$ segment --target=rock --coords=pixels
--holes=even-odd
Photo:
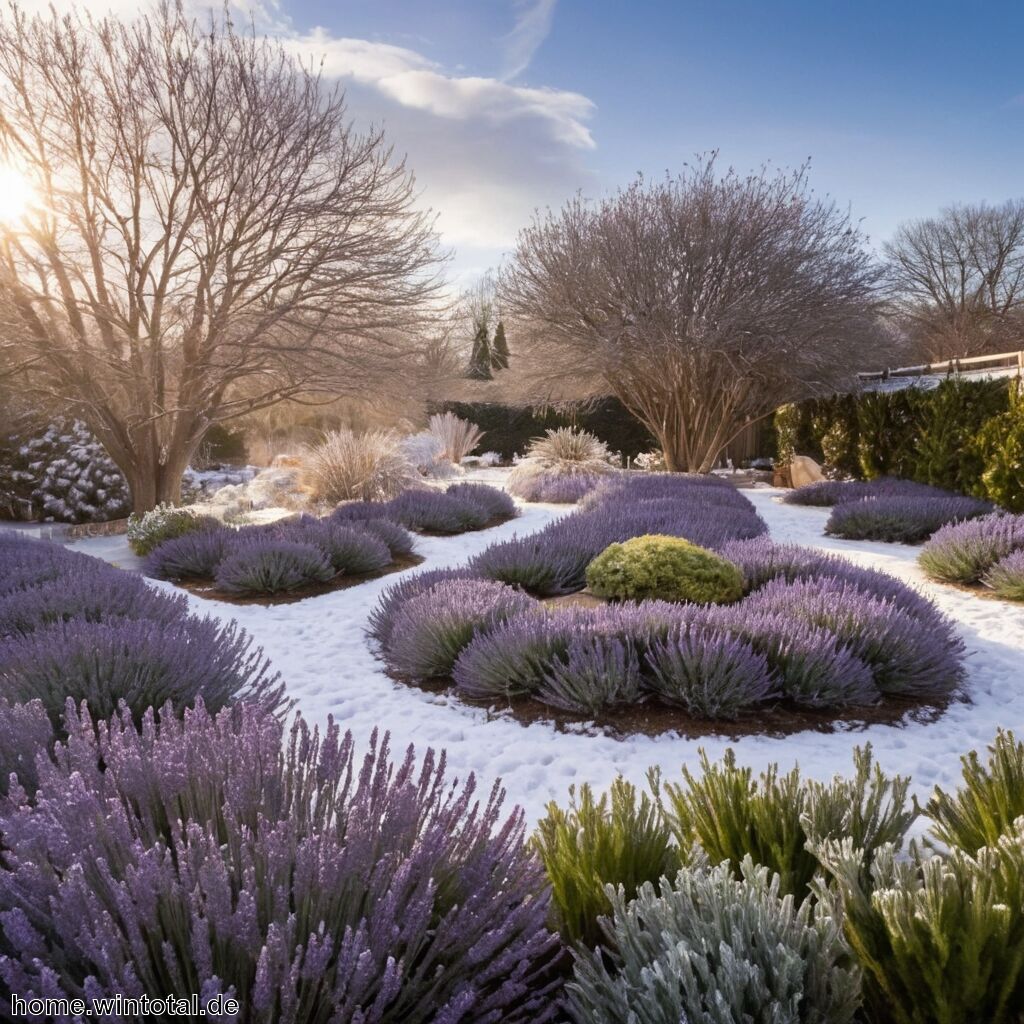
[[[793,456],[790,465],[790,471],[791,483],[794,488],[821,481],[825,479],[821,466],[814,460],[805,456]]]

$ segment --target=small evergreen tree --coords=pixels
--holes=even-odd
[[[474,338],[467,375],[470,379],[485,380],[492,380],[492,353],[487,324],[486,322],[481,322],[478,327]]]
[[[503,321],[499,319],[491,346],[491,369],[496,370],[508,369],[510,356]]]

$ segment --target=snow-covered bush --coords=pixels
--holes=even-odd
[[[218,525],[216,520],[208,516],[204,516],[189,508],[177,507],[167,503],[162,503],[153,509],[142,513],[133,513],[129,516],[127,528],[127,540],[135,555],[146,556],[159,545],[166,541],[194,531],[214,528]]]
[[[468,466],[477,466],[481,468],[488,468],[500,465],[502,461],[502,457],[500,453],[493,451],[487,451],[475,456],[471,455],[463,457],[463,465]]]
[[[639,470],[649,472],[665,472],[667,468],[663,452],[659,450],[654,451],[644,452],[638,454],[633,461],[634,466]]]
[[[737,567],[718,555],[681,538],[659,535],[646,535],[608,546],[588,565],[586,577],[588,587],[596,596],[619,600],[653,599],[702,603],[729,603],[743,596],[743,577]]]
[[[1,819],[7,869],[0,876],[0,980],[23,998],[131,995],[198,997],[202,1006],[219,993],[239,999],[248,1023],[376,1020],[380,1024],[439,1024],[443,1021],[546,1024],[558,1014],[560,941],[546,927],[549,897],[541,865],[525,844],[522,812],[503,818],[501,791],[479,798],[472,778],[454,785],[440,755],[392,759],[387,738],[373,736],[365,756],[332,724],[319,736],[298,719],[288,733],[273,719],[247,708],[213,717],[203,708],[188,712],[184,723],[149,713],[138,730],[128,716],[98,730],[92,721],[70,718],[71,746],[58,748],[33,802],[23,800]]]
[[[994,564],[983,578],[984,584],[991,589],[999,597],[1010,600],[1024,601],[1024,547],[1007,555]]]
[[[508,478],[508,488],[511,493],[527,501],[575,502],[595,487],[602,477],[615,472],[607,446],[592,434],[567,428],[548,429],[544,437],[534,439],[527,450],[526,457],[517,464]]]
[[[645,882],[631,902],[621,890],[609,889],[613,917],[606,927],[605,949],[577,953],[573,981],[568,985],[570,1017],[579,1024],[616,1024],[634,1020],[652,1024],[730,1024],[739,1020],[753,1024],[851,1024],[860,1005],[860,973],[853,965],[838,917],[826,915],[811,900],[795,903],[780,893],[778,879],[748,859],[742,866],[743,879],[735,879],[728,865],[684,867],[672,880],[662,878],[659,889]]]
[[[781,892],[803,900],[814,878],[822,874],[818,859],[808,844],[830,839],[850,839],[861,856],[862,864],[869,864],[879,848],[888,843],[900,848],[918,810],[908,802],[909,777],[886,775],[872,760],[870,747],[853,749],[854,776],[836,776],[828,783],[802,777],[798,767],[781,776],[776,764],[756,776],[750,768],[738,766],[733,750],[727,750],[721,762],[712,762],[701,750],[699,772],[682,766],[683,783],[668,782],[659,786],[659,798],[666,821],[680,850],[690,850],[696,843],[713,864],[727,863],[738,877],[745,857],[777,874]]]
[[[312,543],[285,538],[274,533],[266,533],[244,539],[231,546],[227,555],[218,565],[215,576],[215,585],[218,590],[236,596],[273,595],[329,581],[335,574],[328,557],[322,548]]]
[[[972,521],[948,525],[935,532],[923,548],[918,560],[927,575],[943,582],[967,584],[978,582],[993,565],[1013,552],[1024,548],[1024,515],[995,513]]]
[[[123,701],[138,721],[146,709],[171,705],[178,714],[201,698],[212,711],[239,700],[250,700],[276,709],[283,704],[282,689],[270,672],[260,649],[253,650],[251,639],[232,622],[227,625],[191,616],[166,622],[147,620],[93,621],[75,619],[56,622],[23,635],[0,640],[0,689],[11,702],[26,703],[39,698],[56,726],[61,720],[68,698],[77,704],[84,701],[96,719],[108,719]]]
[[[403,492],[387,504],[387,516],[408,529],[418,532],[442,534],[455,534],[480,529],[486,526],[491,518],[487,510],[475,499],[445,493],[432,489],[411,489]]]
[[[389,670],[399,676],[422,679],[449,675],[459,654],[477,632],[483,632],[515,613],[531,607],[534,601],[517,590],[494,582],[464,579],[448,579],[434,583],[428,590],[406,599],[395,616],[382,647],[382,655]]]
[[[675,875],[682,863],[657,801],[620,777],[613,782],[608,792],[596,798],[590,786],[585,783],[578,792],[571,788],[569,806],[566,810],[553,802],[548,805],[546,816],[539,822],[533,839],[552,885],[552,897],[560,932],[568,944],[581,943],[588,948],[597,948],[603,937],[598,918],[609,915],[612,907],[604,886],[622,887],[627,901],[635,898],[639,885]]]
[[[441,438],[429,431],[424,431],[417,434],[406,436],[401,443],[401,450],[421,475],[429,478],[442,479],[455,474],[454,465],[444,456],[445,446]]]
[[[991,513],[994,509],[990,503],[973,498],[953,496],[948,497],[889,496],[864,499],[836,504],[825,526],[825,534],[851,539],[864,539],[911,544],[923,542],[941,527],[948,524],[977,518]]]
[[[358,434],[346,429],[326,433],[322,441],[307,448],[304,453],[305,478],[315,500],[330,504],[356,499],[375,501],[388,500],[416,482],[419,474],[402,449],[402,436],[392,430],[373,430]]]
[[[449,411],[430,416],[428,423],[429,432],[437,438],[442,447],[442,457],[456,466],[460,465],[463,459],[477,448],[484,435],[476,424],[460,418]]]

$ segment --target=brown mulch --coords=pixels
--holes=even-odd
[[[270,595],[239,596],[218,591],[212,581],[203,579],[188,579],[173,581],[177,586],[199,597],[231,604],[272,606],[293,603],[312,597],[316,597],[357,586],[367,581],[379,578],[420,565],[425,560],[418,556],[404,556],[396,558],[388,565],[374,572],[347,576],[342,574],[325,583],[312,585],[293,590]]]

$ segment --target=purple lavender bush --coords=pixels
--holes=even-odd
[[[511,496],[502,490],[487,485],[476,483],[463,482],[449,485],[445,493],[454,497],[470,501],[478,505],[486,511],[490,520],[510,519],[518,515],[515,503]]]
[[[129,619],[169,623],[182,619],[189,613],[185,596],[165,594],[147,585],[141,577],[105,565],[92,559],[93,566],[82,566],[72,563],[60,579],[47,581],[0,598],[0,638],[28,633],[64,621],[114,622]]]
[[[403,526],[386,519],[372,519],[364,521],[361,525],[362,529],[382,541],[388,550],[392,559],[411,556],[415,551],[415,542],[413,536]]]
[[[53,729],[45,708],[38,699],[24,704],[12,704],[0,697],[0,821],[5,811],[4,800],[8,795],[12,776],[16,777],[16,783],[30,796],[34,794],[38,783],[36,763],[39,756],[45,756],[53,741]]]
[[[0,596],[11,594],[46,581],[59,579],[72,568],[98,564],[95,560],[48,541],[33,540],[0,532]]]
[[[534,473],[517,482],[515,489],[516,495],[526,502],[541,502],[563,504],[575,504],[593,491],[607,476],[603,474],[578,473],[568,474],[553,468]]]
[[[179,714],[200,699],[214,712],[239,699],[255,703],[273,712],[285,707],[284,689],[259,648],[254,649],[251,638],[233,621],[224,626],[212,619],[191,616],[171,621],[59,621],[24,635],[10,636],[0,642],[0,693],[13,704],[40,700],[55,726],[59,726],[67,699],[87,704],[93,718],[106,719],[115,713],[122,701],[138,721],[147,708],[170,706]]]
[[[412,598],[425,592],[441,581],[473,578],[472,574],[465,568],[452,569],[444,568],[404,575],[401,579],[385,588],[374,609],[370,612],[367,629],[368,636],[380,645],[385,644],[390,636],[396,617],[405,603]]]
[[[636,649],[631,643],[612,636],[585,634],[570,638],[563,660],[556,658],[549,662],[534,696],[543,703],[572,713],[594,715],[615,706],[637,704],[641,699],[640,664]]]
[[[215,587],[225,593],[238,596],[271,595],[290,591],[331,580],[335,573],[326,554],[315,544],[285,539],[269,534],[252,536],[236,544],[224,560],[218,565],[215,577]]]
[[[966,584],[977,583],[994,564],[1014,551],[1024,549],[1024,514],[994,514],[966,522],[948,525],[935,532],[923,548],[918,561],[928,576],[944,582]]]
[[[842,644],[871,668],[876,685],[881,693],[922,698],[946,697],[957,688],[963,677],[963,643],[948,621],[943,620],[935,624],[917,618],[888,600],[867,595],[855,585],[843,580],[824,578],[792,582],[773,580],[746,599],[741,606],[747,612],[771,612],[827,630]]]
[[[946,498],[959,496],[947,490],[905,479],[881,477],[871,481],[844,481],[824,480],[790,490],[783,497],[784,502],[792,504],[825,507],[872,498],[906,497],[911,498]]]
[[[322,736],[298,720],[285,737],[281,724],[249,707],[215,716],[198,707],[180,721],[148,712],[138,729],[127,715],[104,724],[67,713],[68,740],[44,766],[34,802],[23,798],[0,822],[8,850],[0,877],[0,977],[8,989],[25,997],[198,996],[204,1006],[220,993],[240,1000],[243,1018],[249,1024],[374,1021],[383,1024],[545,1024],[558,1013],[560,940],[548,930],[549,894],[542,867],[526,844],[522,812],[503,818],[501,790],[480,802],[472,776],[462,785],[447,781],[444,755],[391,759],[387,740],[374,735],[363,758],[331,722]]]
[[[323,552],[335,573],[350,575],[364,574],[379,570],[391,562],[391,553],[386,543],[378,536],[364,528],[362,524],[356,525],[345,524],[328,519],[322,520],[306,515],[283,526],[281,533],[282,538],[304,544],[312,544]]]
[[[998,561],[986,574],[982,581],[998,596],[1005,599],[1019,601],[1024,601],[1024,547],[1007,555]]]
[[[470,560],[469,567],[473,573],[485,578],[519,587],[539,597],[561,595],[580,590],[585,586],[586,568],[599,551],[602,538],[588,535],[586,528],[589,524],[583,521],[566,529],[557,530],[550,526],[533,535],[513,538],[493,544]]]
[[[168,580],[195,579],[211,580],[215,577],[217,568],[240,538],[241,533],[228,527],[220,527],[189,532],[161,543],[154,548],[145,559],[144,571],[147,576]]]
[[[360,521],[366,522],[381,519],[386,519],[388,515],[388,503],[359,500],[340,503],[332,512],[330,518],[334,520],[343,522]]]
[[[389,671],[399,676],[420,679],[449,675],[459,654],[475,634],[505,620],[510,616],[533,606],[533,600],[520,591],[496,582],[468,579],[453,579],[435,583],[431,588],[405,601],[396,615],[381,652]]]
[[[729,633],[692,624],[675,629],[664,639],[653,643],[646,656],[649,671],[648,686],[662,701],[683,707],[692,716],[702,718],[732,718],[760,703],[780,696],[778,682],[764,655],[757,652],[751,644]]]
[[[474,500],[425,488],[406,490],[387,503],[387,516],[411,531],[450,535],[481,529],[488,524],[490,517],[486,509]]]
[[[825,527],[825,534],[851,539],[866,539],[897,543],[914,544],[924,541],[941,527],[948,524],[978,518],[993,512],[991,503],[968,497],[925,497],[900,495],[868,498],[835,505]]]

